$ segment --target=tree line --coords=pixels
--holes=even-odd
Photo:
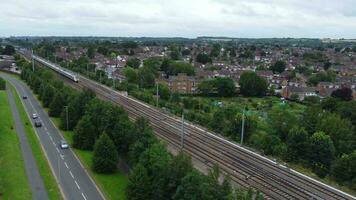
[[[173,156],[166,150],[165,144],[155,137],[153,131],[147,119],[139,117],[134,122],[130,121],[127,114],[122,108],[98,99],[92,91],[88,90],[78,92],[66,86],[60,81],[54,78],[52,71],[36,67],[33,74],[30,64],[18,59],[18,64],[22,69],[21,77],[39,97],[45,107],[49,108],[49,116],[60,117],[61,121],[60,128],[64,130],[73,130],[73,147],[79,149],[93,151],[92,169],[96,172],[109,174],[116,171],[119,159],[123,159],[132,167],[128,176],[129,181],[126,190],[127,200],[146,199],[172,199],[179,200],[204,199],[208,200],[263,199],[262,195],[251,189],[233,188],[230,183],[230,179],[227,175],[220,184],[221,174],[218,167],[214,167],[207,176],[202,174],[193,168],[190,157],[183,153]],[[69,117],[67,122],[67,112]]]

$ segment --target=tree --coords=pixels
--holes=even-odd
[[[326,71],[331,67],[332,63],[330,61],[326,61],[323,66],[324,70]]]
[[[313,172],[314,172],[319,176],[323,178],[324,177],[329,173],[331,165],[332,165],[334,158],[335,151],[333,143],[330,137],[323,132],[316,132],[311,136],[309,145],[310,147],[309,157],[309,161],[311,164]]]
[[[308,144],[308,134],[304,128],[296,127],[294,127],[289,131],[286,143],[287,145],[287,160],[297,162],[306,159],[309,151],[308,150],[309,145]]]
[[[198,88],[198,90],[202,95],[207,96],[208,96],[214,92],[213,89],[214,91],[214,81],[212,80],[203,80],[203,81],[199,83]]]
[[[338,98],[345,101],[349,101],[353,99],[352,92],[352,90],[351,89],[347,87],[343,87],[343,88],[338,89],[332,92],[331,96],[335,98]]]
[[[340,114],[343,118],[347,118],[347,119],[351,120],[352,123],[355,128],[356,126],[356,101],[344,101],[339,103],[338,102],[336,112]]]
[[[126,194],[127,200],[140,200],[147,199],[145,200],[153,199],[152,186],[151,178],[149,177],[147,169],[141,164],[139,163],[134,167],[132,171],[130,171],[128,178],[128,182],[126,190]]]
[[[241,76],[239,82],[240,88],[240,92],[243,94],[247,96],[263,96],[266,94],[268,86],[267,83],[267,81],[263,78],[259,76],[254,72],[244,72]]]
[[[138,82],[138,75],[136,70],[130,67],[125,67],[123,72],[126,78],[127,82],[135,84],[139,83]]]
[[[145,88],[150,88],[154,86],[155,84],[155,76],[154,72],[147,67],[143,67],[138,69],[138,82],[140,87]]]
[[[97,141],[96,141],[93,154],[93,164],[92,166],[94,171],[98,173],[111,173],[116,171],[117,167],[118,159],[119,159],[118,154],[116,150],[116,148],[113,142],[106,133],[103,133]]]
[[[126,65],[132,68],[136,68],[135,69],[139,68],[141,64],[141,60],[137,58],[133,57],[135,58],[129,58],[126,63]]]
[[[173,200],[202,200],[202,199],[206,200],[205,188],[206,186],[204,182],[205,182],[205,177],[195,171],[193,171],[190,173],[182,179],[181,185],[178,187],[176,192],[174,196],[173,195]]]
[[[274,73],[281,73],[285,70],[286,66],[286,63],[283,61],[279,60],[275,62],[270,68],[273,72]]]
[[[195,68],[189,63],[178,61],[174,61],[176,62],[171,62],[169,63],[168,74],[171,75],[177,75],[179,73],[186,73],[188,75],[194,75],[195,73]]]
[[[93,124],[91,119],[88,115],[84,115],[80,120],[74,130],[73,139],[73,146],[76,148],[84,150],[92,150],[94,146],[96,138],[98,134],[96,133],[96,129]]]
[[[95,51],[94,47],[89,47],[87,50],[87,56],[91,59],[93,59],[95,55]]]
[[[277,134],[282,141],[286,141],[288,134],[288,133],[293,127],[297,125],[297,118],[294,113],[290,111],[287,107],[275,107],[277,108],[272,108],[268,113],[268,117],[267,121],[270,125],[271,126],[271,130]]]
[[[175,45],[171,45],[169,49],[170,49],[170,56],[172,60],[179,60],[180,54],[177,46]]]
[[[316,130],[318,131],[322,131],[328,134],[331,138],[335,147],[337,155],[341,155],[343,153],[351,153],[356,147],[356,136],[354,133],[355,130],[352,124],[348,119],[344,119],[339,116],[340,115],[335,114],[331,114],[329,113],[330,114],[325,114],[318,122],[316,126]]]
[[[56,92],[52,101],[50,104],[49,109],[49,115],[52,117],[59,117],[66,104],[66,99],[62,91],[58,91],[60,92]]]
[[[343,155],[336,161],[334,166],[333,167],[332,174],[336,181],[340,183],[345,182],[353,183],[356,179],[356,150],[355,150],[350,154],[345,154]],[[356,185],[351,186],[354,187],[356,187]]]
[[[0,90],[5,90],[6,88],[6,83],[4,79],[0,77]]]
[[[202,64],[207,64],[208,62],[212,62],[212,61],[208,54],[204,53],[199,53],[196,58],[196,61]]]
[[[15,48],[11,45],[6,45],[3,51],[3,54],[6,55],[13,55],[15,52]]]
[[[219,77],[215,79],[214,84],[217,90],[217,92],[220,97],[229,97],[234,95],[236,90],[234,81],[230,78],[224,77],[225,78]]]
[[[182,56],[185,56],[190,55],[191,52],[190,49],[186,48],[182,51]]]
[[[158,84],[159,95],[160,99],[168,100],[170,98],[170,94],[171,94],[170,90],[168,86],[164,84]]]

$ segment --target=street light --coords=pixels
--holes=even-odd
[[[240,144],[242,145],[243,144],[244,134],[245,119],[245,108],[243,109],[242,118],[242,122],[241,135],[241,139]]]
[[[180,147],[182,152],[184,145],[184,134],[185,136],[184,129],[184,110],[183,108],[182,114],[182,118],[181,121],[182,119],[181,130],[181,140],[180,143],[181,141]]]
[[[67,132],[69,130],[69,126],[68,113],[68,106],[64,106],[64,107],[66,110],[66,124]]]

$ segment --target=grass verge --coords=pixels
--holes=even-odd
[[[31,190],[28,182],[24,164],[18,138],[16,133],[14,129],[14,121],[8,99],[5,91],[0,91],[0,199],[9,199],[16,200],[31,199],[32,197]]]
[[[63,199],[54,176],[51,170],[48,162],[42,150],[41,145],[38,139],[24,108],[24,107],[16,90],[12,85],[8,84],[14,95],[16,104],[20,114],[20,117],[24,125],[26,134],[38,167],[39,171],[40,174],[44,182],[48,195],[51,200],[56,200]]]

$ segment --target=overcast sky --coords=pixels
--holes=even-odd
[[[276,37],[343,38],[356,38],[356,0],[0,0],[0,36],[22,36],[27,35],[52,36],[125,36],[182,37],[215,36],[244,37],[254,38],[259,37]]]

